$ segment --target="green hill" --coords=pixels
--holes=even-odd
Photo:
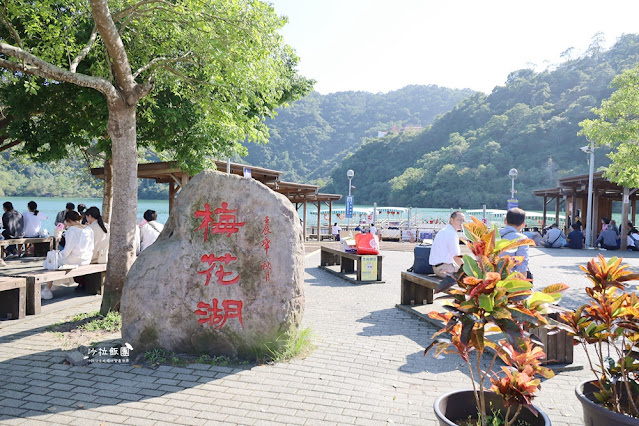
[[[395,127],[402,129],[407,126],[426,126],[435,121],[436,117],[450,110],[461,100],[476,93],[468,89],[456,90],[439,87],[434,85],[424,86],[413,85],[385,94],[374,94],[366,92],[342,92],[324,95],[315,92],[287,108],[280,109],[274,120],[266,120],[270,131],[270,139],[267,145],[247,144],[249,155],[241,161],[254,165],[283,171],[285,180],[306,183],[326,180],[333,169],[350,153],[354,152],[366,138],[375,137],[379,131],[388,131]]]
[[[639,35],[625,35],[607,52],[594,45],[580,58],[563,63],[555,69],[540,72],[524,69],[510,74],[505,85],[496,87],[490,95],[476,94],[464,100],[421,133],[392,135],[368,140],[331,173],[331,180],[321,190],[330,193],[347,193],[346,170],[355,170],[353,182],[357,189],[354,195],[357,203],[425,207],[446,207],[479,208],[485,203],[490,208],[505,208],[511,185],[508,170],[515,167],[520,172],[516,184],[521,207],[540,210],[542,200],[532,195],[531,190],[555,186],[558,177],[588,173],[587,158],[578,148],[589,143],[584,137],[577,136],[579,121],[594,116],[590,110],[611,94],[609,83],[615,75],[639,62]],[[608,164],[604,149],[596,149],[596,167]]]

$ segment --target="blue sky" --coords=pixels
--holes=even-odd
[[[315,89],[322,94],[351,90],[361,90],[375,93],[395,90],[410,84],[432,84],[454,88],[469,88],[489,93],[495,85],[503,85],[510,72],[536,64],[537,71],[562,61],[560,54],[572,46],[578,54],[584,52],[597,32],[605,34],[605,46],[609,47],[622,33],[639,33],[639,0],[580,1],[562,0],[532,2],[492,0],[437,0],[268,0],[274,6],[276,13],[289,17],[289,24],[281,31],[287,43],[294,47],[301,59],[300,70],[303,75],[318,80]]]

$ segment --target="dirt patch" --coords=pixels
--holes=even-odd
[[[48,328],[47,331],[51,332],[59,338],[61,342],[61,350],[73,350],[81,348],[93,347],[98,345],[102,346],[117,343],[121,340],[121,332],[119,329],[115,330],[108,330],[104,329],[90,330],[83,328],[88,324],[95,321],[100,318],[98,314],[87,314],[87,318],[75,319],[72,316],[65,321],[54,325]]]

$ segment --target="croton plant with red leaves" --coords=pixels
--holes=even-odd
[[[513,425],[523,406],[536,414],[531,402],[542,383],[538,376],[549,378],[553,376],[552,371],[542,366],[541,362],[545,357],[538,338],[530,333],[531,328],[552,327],[545,315],[555,310],[551,307],[561,299],[560,293],[569,287],[564,284],[554,284],[538,292],[532,292],[532,284],[522,273],[513,270],[523,259],[505,254],[523,245],[535,245],[531,239],[512,240],[498,239],[498,228],[488,229],[484,223],[472,216],[472,222],[463,226],[467,246],[474,256],[463,255],[463,267],[455,274],[444,279],[436,291],[448,293],[440,298],[449,299],[445,305],[447,313],[429,312],[430,317],[441,321],[445,325],[433,337],[433,342],[426,348],[425,353],[434,348],[436,357],[443,353],[458,353],[467,364],[476,400],[479,424],[487,425],[487,412],[484,382],[488,377],[492,384],[490,389],[502,396],[507,412],[502,414],[506,425]],[[481,371],[480,359],[488,347],[494,354],[487,371]],[[507,365],[496,371],[492,371],[498,356]],[[496,332],[500,339],[490,339],[486,336],[491,332]],[[472,352],[475,352],[475,370],[473,370]]]
[[[626,287],[626,282],[639,279],[639,274],[634,274],[627,270],[628,265],[621,265],[622,259],[614,257],[607,261],[600,253],[597,258],[590,261],[586,267],[580,266],[593,286],[585,289],[590,299],[589,303],[582,305],[573,313],[565,313],[560,316],[567,325],[566,329],[575,336],[575,345],[582,344],[588,357],[591,370],[596,376],[595,384],[599,390],[594,395],[600,404],[615,412],[633,417],[639,417],[639,299],[634,291],[636,287]]]

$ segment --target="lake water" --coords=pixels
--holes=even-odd
[[[20,212],[28,211],[27,204],[31,201],[36,201],[40,213],[48,218],[42,221],[43,224],[42,229],[47,229],[52,236],[55,225],[54,224],[56,216],[59,211],[64,210],[67,202],[71,202],[75,204],[77,209],[77,204],[84,204],[88,207],[95,206],[102,210],[102,198],[81,198],[75,199],[51,197],[5,197],[2,202],[11,201],[15,209]],[[148,200],[138,200],[138,210],[137,214],[138,222],[142,222],[144,212],[149,209],[157,211],[158,216],[158,222],[165,224],[169,216],[169,205],[168,200]]]
[[[55,217],[59,211],[64,210],[67,202],[73,202],[76,206],[83,202],[87,207],[96,206],[102,209],[102,198],[83,198],[73,199],[53,197],[6,197],[0,201],[11,201],[15,209],[21,212],[28,211],[27,203],[34,200],[38,205],[38,209],[47,219],[43,221],[43,229],[47,229],[49,233],[53,233]],[[154,200],[138,199],[137,222],[143,221],[143,213],[150,208],[158,213],[158,222],[165,224],[169,216],[169,206],[168,199],[162,200]],[[452,209],[448,208],[412,208],[412,218],[421,221],[437,221],[447,223]],[[399,209],[392,215],[392,207],[385,211],[378,211],[378,221],[406,221],[409,214],[405,211],[400,214]],[[367,219],[363,214],[356,213],[360,209],[372,209],[374,206],[356,206],[356,211],[351,223],[362,222]],[[309,226],[317,223],[316,207],[309,204],[308,215],[307,219]],[[343,212],[344,206],[343,202],[333,204],[333,209]],[[550,224],[554,221],[554,211],[546,213]],[[620,214],[613,214],[613,218],[620,224]],[[303,208],[299,208],[299,215],[303,219]],[[342,224],[347,224],[347,219],[337,220]],[[322,215],[329,212],[327,208],[322,208]],[[322,218],[323,227],[326,221]],[[538,224],[530,223],[531,227]]]

